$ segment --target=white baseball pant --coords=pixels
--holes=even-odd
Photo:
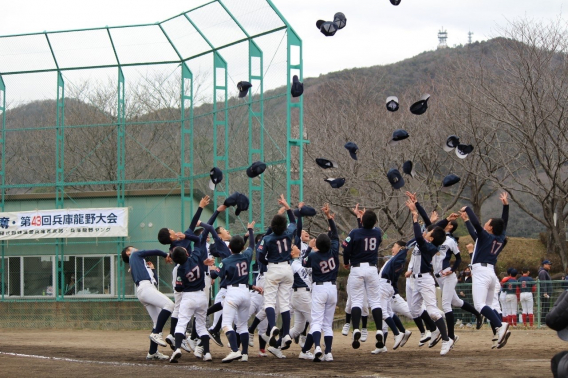
[[[457,283],[457,276],[453,273],[447,276],[443,276],[436,278],[437,282],[441,289],[442,293],[442,309],[445,313],[452,312],[452,307],[461,308],[465,302],[461,299],[460,299],[455,290]]]
[[[364,306],[364,296],[367,295],[368,303],[371,309],[380,308],[381,303],[379,289],[379,278],[377,268],[366,263],[361,263],[356,267],[351,267],[349,282],[349,290],[351,298],[351,309],[357,307],[362,309]]]
[[[520,300],[522,308],[522,313],[525,314],[533,314],[533,309],[534,303],[533,296],[531,292],[522,292],[520,295]]]
[[[499,295],[501,287],[500,287],[498,278],[495,276],[496,281],[497,279],[497,283],[495,286],[494,291],[494,295],[492,303],[491,308],[496,311],[500,314],[502,314],[502,309],[500,303]]]
[[[508,313],[508,305],[506,301],[506,295],[507,295],[505,291],[501,291],[499,294],[499,298],[498,296],[499,303],[502,309],[503,316],[507,316],[511,315]]]
[[[506,294],[506,300],[505,300],[507,308],[507,316],[517,316],[517,298],[516,294]]]
[[[182,292],[178,292],[174,291],[174,309],[171,315],[172,318],[178,318],[179,314],[179,310],[181,302],[182,296]]]
[[[499,285],[497,278],[494,272],[494,266],[490,264],[486,264],[486,266],[481,265],[480,263],[472,264],[472,293],[475,309],[479,312],[481,312],[482,308],[486,306],[492,307],[495,293],[495,285]]]
[[[227,289],[225,288],[220,288],[215,298],[214,304],[215,303],[219,303],[220,302],[224,306]],[[213,322],[211,326],[212,329],[218,322],[222,314],[222,311],[218,311],[213,314]]]
[[[203,290],[192,292],[183,292],[179,312],[178,322],[175,329],[175,333],[185,334],[187,326],[193,315],[195,318],[195,325],[198,336],[203,336],[208,335],[205,322],[206,320],[207,304],[207,298]]]
[[[395,294],[392,298],[391,306],[394,313],[407,317],[409,319],[413,319],[413,318],[410,312],[408,304],[399,294]]]
[[[267,271],[265,274],[265,284],[264,291],[265,303],[264,305],[265,309],[269,307],[276,308],[277,300],[280,306],[280,312],[285,312],[290,310],[290,290],[293,284],[293,272],[291,266],[287,263],[281,263],[277,264],[269,262]]]
[[[174,304],[167,296],[162,293],[148,280],[144,280],[139,282],[136,292],[137,297],[144,306],[152,319],[155,328],[158,316],[162,310],[173,312],[174,308]]]
[[[238,287],[228,286],[223,307],[223,312],[222,328],[225,333],[233,330],[233,321],[236,326],[236,332],[239,334],[244,333],[248,333],[248,322],[250,306],[250,295],[248,285],[244,284],[240,284]]]
[[[317,332],[321,332],[325,335],[329,336],[333,336],[333,331],[332,327],[337,299],[337,287],[329,282],[325,282],[319,286],[314,282],[312,297],[312,307],[311,314],[312,322],[310,326],[310,333]]]
[[[293,293],[291,304],[294,311],[294,325],[289,334],[292,339],[300,335],[303,331],[305,327],[306,322],[312,323],[311,313],[312,303],[312,297],[311,293],[308,288],[301,288],[297,288]]]
[[[394,289],[390,283],[391,281],[383,278],[379,279],[380,284],[379,288],[380,296],[381,301],[380,306],[382,310],[382,316],[383,320],[393,316],[394,315],[391,304],[392,302],[392,298],[394,294]]]
[[[351,310],[352,306],[350,290],[349,277],[351,276],[348,276],[347,285],[347,299],[345,309],[345,313],[347,314],[351,314]],[[364,292],[364,297],[362,311],[362,316],[366,318],[369,314],[369,306],[368,304],[366,292]]]
[[[436,321],[443,316],[442,312],[438,309],[437,305],[436,296],[436,288],[435,284],[434,279],[431,274],[427,273],[424,273],[415,275],[414,282],[415,286],[414,290],[418,292],[420,297],[418,300],[420,308],[424,304],[428,313],[432,320]]]
[[[424,304],[422,298],[420,294],[416,289],[415,278],[407,278],[406,283],[406,297],[410,313],[412,318],[417,318],[421,316],[424,310]]]

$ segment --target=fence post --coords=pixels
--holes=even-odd
[[[537,322],[537,327],[540,327],[541,311],[541,302],[540,287],[541,281],[537,279]]]

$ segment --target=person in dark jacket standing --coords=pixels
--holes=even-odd
[[[539,270],[538,275],[538,279],[540,282],[540,289],[541,311],[541,316],[540,320],[541,324],[544,324],[546,315],[549,311],[550,307],[550,299],[552,294],[552,290],[551,277],[549,273],[551,267],[551,263],[549,260],[545,260],[542,262],[542,266]]]

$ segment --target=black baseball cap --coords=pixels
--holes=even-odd
[[[320,32],[326,36],[332,36],[337,32],[338,28],[338,26],[333,22],[318,20],[316,23],[316,25],[320,31]]]
[[[395,6],[398,6],[400,4],[401,0],[390,0],[391,4]]]
[[[410,112],[416,115],[420,115],[425,113],[428,107],[427,104],[428,99],[430,98],[430,94],[424,94],[419,101],[416,102],[410,106]]]
[[[240,194],[239,192],[235,192],[230,195],[230,196],[226,198],[223,204],[225,205],[223,206],[231,207],[237,205],[238,199]]]
[[[315,160],[318,165],[319,166],[324,169],[334,168],[338,168],[338,164],[330,160],[322,158],[316,158]]]
[[[398,169],[394,168],[392,168],[387,172],[387,176],[388,180],[393,188],[395,189],[399,189],[403,187],[405,183],[403,178]]]
[[[551,261],[549,260],[545,260],[542,262],[542,266],[543,265],[547,264],[552,265]]]
[[[453,174],[448,174],[442,181],[442,186],[444,187],[448,187],[453,185],[457,183],[461,180],[457,175]]]
[[[346,19],[345,15],[341,12],[337,12],[334,16],[334,22],[338,29],[343,29],[346,25]]]
[[[455,151],[456,155],[461,159],[465,159],[468,155],[470,153],[473,151],[474,147],[471,145],[458,144]]]
[[[264,172],[266,170],[267,166],[266,164],[260,161],[255,161],[251,166],[247,168],[246,173],[248,177],[253,178],[258,176]]]
[[[403,163],[403,167],[402,168],[404,173],[413,177],[414,178],[416,173],[415,172],[412,161],[408,160]]]
[[[388,96],[386,100],[386,107],[388,111],[394,112],[398,110],[399,108],[399,102],[397,97],[395,96]]]
[[[355,160],[357,160],[357,156],[358,146],[353,142],[347,142],[344,146],[349,152],[351,157]]]
[[[338,188],[342,187],[345,183],[345,178],[327,178],[323,180],[327,182],[331,185],[332,188]]]
[[[293,212],[296,217],[302,216],[303,217],[309,217],[314,216],[318,213],[317,212],[313,207],[308,206],[304,206],[300,209],[295,209],[294,212]]]
[[[249,82],[245,81],[241,81],[237,83],[237,87],[239,91],[239,98],[243,98],[247,95],[249,90],[252,86],[253,85]]]
[[[392,139],[387,143],[391,146],[395,146],[400,141],[408,138],[409,136],[408,132],[402,129],[398,129],[394,131],[392,135]]]
[[[210,174],[209,188],[212,190],[215,190],[217,184],[218,184],[222,181],[223,177],[223,173],[222,172],[219,168],[215,167],[211,169]]]
[[[293,82],[291,88],[291,93],[292,97],[298,97],[302,95],[304,90],[303,83],[300,82],[298,77],[299,76],[295,75],[293,77]]]
[[[238,193],[236,204],[235,216],[239,216],[242,211],[247,211],[249,207],[249,201],[248,197],[241,193]]]
[[[455,135],[449,135],[444,145],[443,146],[444,151],[449,152],[451,151],[459,145],[459,137],[458,137]]]

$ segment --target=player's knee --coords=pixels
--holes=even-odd
[[[222,329],[225,334],[228,332],[233,331],[233,328],[228,325],[224,325],[223,324]]]
[[[173,312],[174,310],[174,303],[172,301],[168,301],[170,302],[166,304],[163,308],[163,310],[168,310],[166,311]]]

